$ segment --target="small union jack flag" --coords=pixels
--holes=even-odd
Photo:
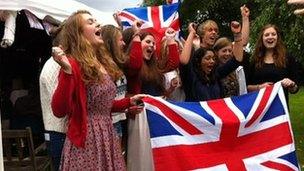
[[[128,8],[122,10],[118,15],[118,16],[122,23],[124,29],[130,27],[135,20],[138,20],[144,23],[141,27],[142,30],[145,30],[153,34],[156,40],[157,48],[159,48],[160,42],[165,34],[166,29],[169,27],[173,28],[176,31],[180,31],[179,16],[178,12],[179,4],[180,3],[173,3],[175,4],[148,7]]]
[[[256,171],[272,170],[289,171],[299,170],[296,155],[292,131],[289,119],[289,115],[283,90],[281,83],[277,83],[273,86],[270,86],[259,91],[236,97],[200,102],[185,102],[179,103],[166,101],[159,98],[148,98],[144,100],[146,107],[151,139],[151,143],[155,170],[203,170]]]

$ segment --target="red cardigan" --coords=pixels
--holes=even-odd
[[[72,67],[72,74],[67,74],[61,69],[58,78],[59,83],[57,87],[52,98],[52,104],[51,102],[53,112],[55,116],[59,117],[63,117],[68,114],[68,125],[67,136],[75,146],[84,148],[87,132],[87,121],[88,117],[87,108],[87,96],[86,87],[82,79],[80,66],[76,60],[72,58],[69,58],[69,61]],[[114,112],[123,111],[130,106],[130,98],[125,98],[121,100],[113,101],[112,111]]]
[[[126,75],[128,80],[127,89],[128,93],[133,94],[137,94],[141,93],[141,87],[142,83],[140,77],[140,71],[143,64],[143,54],[141,44],[141,42],[134,41],[131,46],[130,57],[130,61],[128,66],[127,67],[127,71]],[[168,61],[165,68],[166,72],[172,71],[173,70],[179,67],[180,62],[179,57],[179,53],[178,48],[176,44],[170,44],[172,45],[168,45],[169,49],[169,56]]]

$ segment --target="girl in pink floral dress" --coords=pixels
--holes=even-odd
[[[103,42],[100,35],[101,28],[87,11],[78,11],[69,17],[65,23],[61,35],[61,42],[63,50],[58,47],[54,48],[53,58],[61,67],[58,86],[53,96],[52,103],[52,107],[54,114],[58,117],[69,116],[67,136],[63,149],[60,170],[103,170],[107,171],[118,170],[126,170],[118,140],[112,124],[111,115],[111,111],[123,111],[129,107],[136,104],[137,101],[144,97],[144,95],[136,95],[130,98],[125,98],[118,101],[114,100],[116,91],[115,84],[111,81],[123,74],[103,49]]]

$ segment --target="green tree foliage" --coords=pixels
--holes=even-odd
[[[296,57],[304,64],[304,44],[303,46],[304,38],[304,16],[297,16],[293,14],[293,7],[287,5],[287,0],[184,0],[180,7],[180,16],[182,24],[182,28],[186,33],[188,22],[196,22],[200,23],[207,19],[212,19],[218,23],[220,31],[220,36],[226,36],[231,38],[232,35],[229,27],[229,23],[234,20],[241,21],[240,7],[245,4],[249,7],[251,24],[250,29],[250,40],[251,48],[254,48],[258,34],[263,26],[269,23],[277,25],[281,30],[282,36],[289,53]],[[166,2],[163,0],[145,0],[145,5],[160,5]]]
[[[234,20],[241,21],[240,8],[245,3],[250,9],[250,18],[251,22],[250,31],[250,38],[251,48],[255,47],[255,44],[258,34],[263,26],[269,23],[277,25],[281,30],[282,36],[289,53],[296,57],[304,64],[304,52],[303,48],[304,36],[304,17],[293,15],[293,7],[287,5],[287,1],[275,0],[205,0],[201,1],[193,0],[184,0],[181,6],[180,13],[183,25],[183,29],[187,28],[187,24],[194,21],[199,23],[207,19],[211,19],[216,21],[219,25],[220,29],[220,36],[224,36],[231,37],[231,33],[229,27],[229,23]]]
[[[288,51],[290,53],[298,59],[304,64],[304,54],[303,47],[304,36],[303,31],[304,33],[304,17],[297,16],[293,14],[293,9],[287,5],[286,1],[274,0],[276,1],[270,0],[263,1],[261,0],[255,0],[259,6],[265,8],[251,9],[252,11],[257,10],[251,22],[251,28],[250,41],[253,46],[257,38],[259,32],[264,25],[269,23],[277,25],[280,28],[282,36]]]
[[[145,6],[156,6],[160,5],[165,4],[165,0],[144,0],[142,5]]]
[[[220,32],[220,36],[224,36],[231,37],[231,33],[229,25],[231,21],[236,20],[236,21],[240,21],[241,19],[240,8],[245,2],[241,0],[205,0],[201,1],[193,0],[184,0],[184,1],[181,6],[180,10],[180,14],[183,25],[183,28],[187,28],[187,24],[190,22],[195,22],[200,23],[208,19],[211,19],[217,22],[219,26]]]

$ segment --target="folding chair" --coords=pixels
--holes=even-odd
[[[24,130],[2,130],[3,148],[3,152],[4,156],[3,158],[5,171],[16,170],[31,170],[35,171],[40,170],[51,170],[51,161],[50,157],[46,155],[42,156],[37,155],[41,150],[45,149],[45,143],[43,143],[35,149],[34,146],[31,129],[32,128],[28,127]]]

